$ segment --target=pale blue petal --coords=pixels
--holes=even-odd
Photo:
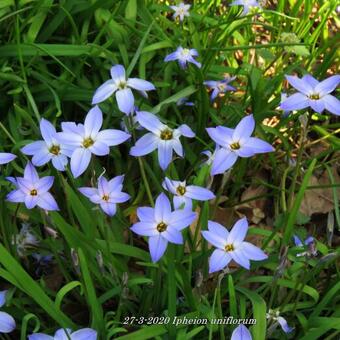
[[[33,183],[37,182],[39,179],[38,173],[34,167],[31,162],[28,162],[25,168],[24,173],[24,178]]]
[[[216,249],[212,254],[209,260],[209,273],[212,273],[223,269],[228,265],[231,260],[231,256],[225,251],[224,250]]]
[[[293,235],[293,239],[294,239],[295,246],[299,246],[299,247],[303,246],[302,242],[301,241],[298,237],[299,236]]]
[[[321,94],[319,95],[323,96],[332,92],[333,92],[340,82],[340,75],[334,75],[324,80],[318,84],[315,88],[315,92]]]
[[[109,216],[114,216],[116,213],[116,204],[114,203],[106,202],[102,202],[100,205],[101,209]],[[73,340],[73,337],[72,338]]]
[[[152,261],[153,262],[157,262],[163,255],[167,247],[168,241],[162,237],[160,233],[158,234],[160,235],[150,237],[148,241],[149,245],[149,249]]]
[[[206,128],[206,130],[211,139],[217,143],[219,145],[224,147],[228,147],[229,143],[228,143],[230,137],[232,136],[227,136],[228,137],[227,139],[223,129],[211,128]]]
[[[52,156],[52,155],[47,148],[46,149],[42,149],[40,150],[36,153],[34,155],[32,158],[32,162],[34,165],[35,166],[41,166],[47,163],[51,160]]]
[[[39,196],[26,195],[24,201],[25,205],[27,209],[31,209],[35,207],[36,206],[38,202]]]
[[[166,222],[167,223],[171,215],[171,207],[170,202],[166,195],[162,192],[157,198],[155,204],[154,214],[156,222],[158,223],[162,222]]]
[[[201,68],[201,63],[200,63],[197,61],[191,56],[189,56],[187,60],[189,62],[195,65],[199,68]]]
[[[209,220],[208,223],[208,227],[209,231],[218,236],[222,239],[226,241],[229,234],[229,231],[224,226],[219,223],[212,221]]]
[[[109,192],[109,187],[107,179],[104,176],[100,176],[98,179],[98,193],[100,196],[107,195]]]
[[[273,146],[266,142],[258,138],[254,137],[250,137],[246,142],[243,147],[247,147],[252,149],[254,153],[259,154],[257,153],[262,153],[273,152],[274,150]]]
[[[60,155],[52,157],[52,163],[54,167],[55,168],[60,171],[64,171],[68,163],[68,159],[65,155],[61,154]]]
[[[241,248],[243,253],[251,260],[261,261],[267,259],[268,257],[261,249],[252,244],[248,242],[242,242]]]
[[[241,266],[248,270],[250,269],[250,262],[249,260],[244,254],[241,250],[235,250],[237,251],[233,251],[229,252],[230,255],[235,262]]]
[[[109,146],[115,146],[120,144],[124,142],[129,139],[131,135],[123,131],[115,129],[107,129],[99,132],[96,139],[108,145]]]
[[[82,148],[77,148],[73,153],[71,159],[71,170],[74,177],[75,178],[79,177],[82,173],[84,173],[88,166],[90,162],[91,158],[91,153],[88,149]]]
[[[164,170],[167,168],[171,161],[173,152],[172,143],[168,141],[165,141],[161,140],[158,145],[158,158],[159,164],[162,170]]]
[[[241,120],[236,127],[233,133],[233,140],[238,141],[243,138],[247,138],[250,137],[253,132],[255,128],[255,121],[252,114],[241,119]]]
[[[110,73],[113,80],[115,80],[115,82],[119,82],[124,81],[126,80],[125,69],[122,65],[118,64],[116,65],[115,65],[110,69]]]
[[[306,83],[310,84],[311,86],[311,87],[315,88],[319,83],[320,82],[311,75],[307,74],[302,77],[302,80]]]
[[[110,79],[102,84],[101,86],[97,88],[92,99],[92,105],[98,104],[104,101],[114,94],[114,93],[117,89],[117,86],[116,86],[114,81]]]
[[[71,334],[71,340],[96,340],[97,338],[97,332],[93,329],[89,328],[85,328],[74,332]]]
[[[230,244],[237,244],[243,241],[247,233],[248,229],[248,222],[246,218],[244,217],[236,222],[229,234],[228,236],[227,243]]]
[[[154,217],[154,208],[148,207],[140,207],[138,208],[137,209],[137,215],[140,220],[144,222],[156,223]]]
[[[211,93],[210,100],[212,101],[217,97],[220,92],[216,87]]]
[[[202,234],[205,239],[211,244],[217,248],[224,250],[225,248],[226,243],[226,239],[221,237],[221,236],[211,231],[207,231],[205,230],[200,232],[202,233]]]
[[[182,209],[189,210],[191,213],[192,209],[192,201],[190,198],[183,196],[174,196],[173,199],[174,208],[177,209]]]
[[[91,198],[93,196],[98,194],[98,190],[96,188],[86,187],[82,187],[77,189],[85,196],[89,198]]]
[[[292,76],[286,75],[286,78],[291,85],[300,92],[305,95],[307,95],[313,92],[313,86],[310,84],[308,82],[306,78],[301,79],[296,76]]]
[[[10,202],[17,203],[24,202],[25,200],[26,195],[23,191],[19,190],[13,190],[6,196],[6,200]]]
[[[293,331],[293,328],[290,327],[287,322],[283,317],[279,316],[277,319],[277,320],[280,325],[282,329],[285,333],[289,333]]]
[[[47,192],[42,195],[39,195],[38,198],[37,205],[42,208],[46,210],[53,211],[58,211],[59,209],[59,208],[55,200],[52,195],[48,192]]]
[[[144,236],[157,236],[159,233],[156,228],[156,223],[152,221],[153,222],[136,222],[131,228],[132,231],[139,235]]]
[[[211,175],[213,176],[217,174],[221,174],[223,173],[232,167],[235,163],[238,157],[236,153],[230,151],[223,148],[217,150],[215,156],[213,160],[211,171]]]
[[[164,62],[173,61],[177,60],[179,57],[179,53],[178,55],[177,49],[175,52],[171,53],[165,57]]]
[[[37,141],[29,144],[28,144],[22,148],[21,147],[21,152],[22,152],[27,155],[33,155],[42,150],[47,150],[48,152],[48,149],[45,141]]]
[[[309,238],[308,236],[304,242],[305,245],[309,245],[309,244],[314,242],[314,238],[311,236],[309,236]]]
[[[135,146],[133,146],[130,150],[130,155],[138,157],[139,156],[143,156],[152,152],[157,148],[159,141],[158,137],[156,136],[152,133],[147,133],[136,142]]]
[[[146,91],[155,90],[155,86],[152,83],[142,79],[136,78],[129,78],[127,82],[127,84],[128,86],[140,91]]]
[[[208,189],[193,185],[186,187],[186,191],[185,195],[190,198],[201,201],[211,200],[211,199],[215,198],[215,195],[209,190]]]
[[[164,238],[168,241],[172,243],[179,244],[183,244],[183,237],[180,231],[170,227],[168,227],[165,231],[161,233]]]
[[[16,158],[17,156],[13,154],[9,153],[0,153],[0,164],[6,164],[10,162]]]
[[[99,131],[102,125],[103,121],[103,117],[102,112],[98,106],[95,106],[90,110],[86,116],[84,124],[85,134],[86,138],[90,137],[94,139]]]
[[[136,113],[136,118],[139,124],[146,129],[154,133],[155,134],[159,134],[159,132],[165,128],[167,127],[163,124],[161,122],[157,116],[151,113],[144,111],[140,111]]]
[[[28,336],[28,340],[54,340],[54,338],[55,337],[51,336],[41,333],[37,333],[29,335]]]
[[[191,224],[193,223],[197,216],[196,213],[186,209],[182,210],[183,209],[179,210],[175,210],[175,211],[171,213],[171,216],[169,221],[169,225],[171,225],[171,227],[176,229],[180,231],[181,230],[187,227]]]
[[[54,340],[69,340],[70,337],[71,339],[72,340],[71,334],[72,330],[68,328],[66,329],[61,329],[57,330],[54,336]],[[68,333],[69,337],[67,336]],[[67,331],[67,334],[66,333]]]
[[[107,144],[97,140],[93,145],[88,148],[89,151],[90,149],[90,152],[98,156],[104,156],[109,154],[110,150],[108,145]]]
[[[233,332],[231,338],[231,340],[252,340],[252,337],[250,332],[247,328],[247,327],[242,324],[241,323]]]
[[[178,181],[172,180],[167,177],[166,176],[162,184],[163,188],[164,188],[168,191],[175,195],[177,194],[176,189],[181,183],[182,182]]]
[[[191,138],[195,137],[195,134],[189,126],[185,124],[183,124],[179,126],[178,129],[180,131],[181,135],[185,136],[186,137]]]
[[[180,141],[176,139],[172,139],[174,140],[171,140],[171,144],[173,149],[175,152],[179,157],[183,157],[184,156],[183,147]]]
[[[323,102],[324,100],[325,107],[328,111],[334,114],[339,116],[340,114],[340,101],[335,97],[331,95],[327,95],[322,98]]]
[[[218,83],[218,81],[204,81],[203,84],[211,88],[216,87]]]
[[[6,297],[8,290],[2,290],[4,291],[0,291],[0,307],[3,307],[5,305],[6,301]]]
[[[325,105],[323,99],[315,100],[309,99],[309,104],[310,106],[315,112],[320,113],[325,109]]]
[[[110,194],[113,191],[118,190],[122,184],[124,180],[125,175],[121,175],[113,178],[108,182],[109,190]]]
[[[43,118],[42,118],[40,122],[40,128],[41,134],[43,138],[48,145],[53,144],[54,140],[55,142],[56,134],[56,130],[54,126],[47,120]]]
[[[47,177],[42,177],[36,184],[36,188],[39,194],[42,193],[46,192],[52,187],[54,180],[54,176],[45,176]]]
[[[110,194],[110,202],[115,203],[123,203],[127,201],[131,198],[129,194],[122,192],[118,192],[116,193],[114,192]]]
[[[119,110],[128,115],[128,113],[129,115],[134,107],[134,97],[132,92],[130,88],[126,88],[122,90],[118,90],[115,95],[116,97],[117,103]]]
[[[0,311],[0,333],[9,333],[13,331],[16,327],[16,324],[14,319],[12,316],[5,312]]]

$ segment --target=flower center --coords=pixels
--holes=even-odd
[[[84,148],[88,148],[92,146],[94,144],[94,140],[93,142],[92,138],[88,137],[90,138],[86,138],[83,140],[83,144]]]
[[[320,95],[317,93],[312,93],[314,94],[310,94],[309,97],[310,99],[315,100],[319,100],[320,99]]]
[[[117,86],[119,90],[122,90],[126,88],[127,86],[127,85],[126,81],[120,81]]]
[[[171,140],[173,138],[173,134],[172,130],[168,129],[166,129],[162,131],[160,135],[160,138],[163,140]]]
[[[226,86],[224,85],[226,84],[221,83],[219,84],[217,85],[219,86],[217,86],[220,92],[221,90],[221,92],[224,91]]]
[[[236,150],[240,149],[240,145],[239,142],[235,142],[231,144],[230,143],[230,147],[232,150]]]
[[[103,200],[107,202],[108,202],[110,198],[109,195],[105,194],[102,196],[102,200]]]
[[[182,196],[186,193],[186,189],[185,186],[183,186],[179,185],[176,189],[177,194],[181,195]]]
[[[167,224],[163,223],[165,222],[160,222],[157,226],[156,228],[158,232],[161,232],[159,233],[166,231],[167,228]]]
[[[60,146],[58,145],[52,145],[50,149],[49,148],[49,152],[55,155],[59,155],[60,153]]]
[[[190,54],[190,50],[186,48],[182,50],[182,56],[184,57],[188,57]]]
[[[225,247],[225,251],[227,252],[234,251],[234,247],[233,244],[227,244]]]
[[[37,196],[38,193],[36,189],[34,189],[30,191],[30,195],[33,196]]]

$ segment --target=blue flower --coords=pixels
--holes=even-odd
[[[71,169],[72,173],[75,178],[79,177],[87,168],[90,162],[92,154],[99,156],[104,156],[109,154],[109,146],[115,146],[124,142],[132,136],[123,131],[112,129],[108,129],[100,131],[103,121],[102,113],[99,107],[95,105],[88,113],[83,124],[76,124],[72,122],[66,122],[62,123],[63,132],[59,133],[59,139],[71,148],[72,152],[71,157]]]
[[[9,153],[0,153],[0,165],[9,163],[10,162],[16,158],[16,155]]]
[[[114,216],[116,212],[116,207],[117,203],[121,203],[125,202],[130,199],[130,195],[127,194],[121,191],[123,186],[124,176],[119,176],[115,177],[109,181],[104,177],[100,176],[98,180],[98,188],[84,187],[78,189],[81,193],[90,199],[94,204],[99,204],[101,208],[106,214],[110,216]]]
[[[14,190],[7,195],[6,199],[11,202],[24,202],[27,208],[28,209],[32,209],[37,205],[43,209],[48,210],[59,210],[58,206],[55,200],[52,195],[48,192],[52,186],[54,181],[54,176],[48,176],[39,178],[38,174],[36,170],[32,164],[28,162],[25,168],[24,173],[24,177],[8,178],[18,189]]]
[[[252,340],[252,337],[250,332],[247,328],[247,327],[242,324],[235,328],[235,329],[232,334],[231,339],[232,340]]]
[[[164,193],[161,193],[156,200],[154,208],[148,207],[141,207],[137,209],[137,215],[140,221],[134,224],[131,228],[132,231],[139,235],[149,237],[148,243],[152,261],[157,262],[163,255],[169,242],[177,244],[183,244],[183,237],[180,231],[190,225],[196,219],[196,213],[186,210],[178,210],[172,211],[169,199],[168,199]]]
[[[273,326],[275,327],[275,325],[279,324],[284,332],[287,333],[288,333],[292,332],[294,328],[290,327],[287,322],[286,319],[281,316],[280,317],[280,312],[277,310],[275,311],[271,309],[270,308],[267,314],[266,313],[266,318],[271,322],[273,322]]]
[[[123,112],[128,115],[130,114],[134,106],[134,97],[131,88],[140,91],[143,96],[147,96],[145,91],[156,90],[153,84],[145,80],[137,78],[130,78],[126,79],[125,68],[121,65],[116,65],[111,68],[111,79],[107,81],[98,88],[95,93],[92,100],[92,104],[96,104],[100,103],[104,101],[108,98],[115,93],[116,98],[119,110]]]
[[[200,201],[206,201],[215,198],[215,196],[210,190],[194,185],[187,185],[185,181],[180,181],[172,180],[166,177],[162,184],[164,189],[168,191],[174,195],[173,200],[174,206],[176,210],[184,206],[184,209],[192,210],[192,199]]]
[[[300,257],[305,255],[310,256],[317,256],[317,251],[315,247],[315,241],[313,237],[311,236],[307,237],[303,243],[298,236],[294,235],[293,238],[295,245],[295,246],[300,247],[304,247],[304,246],[308,248],[308,250],[304,252],[296,254],[297,257]]]
[[[150,132],[141,137],[131,149],[130,154],[137,157],[146,155],[152,152],[156,149],[158,149],[158,160],[161,168],[165,170],[171,162],[173,150],[177,153],[178,156],[183,157],[183,149],[179,139],[182,135],[189,138],[193,138],[195,135],[193,131],[187,125],[183,124],[176,129],[172,129],[163,123],[154,115],[148,112],[141,112],[137,112],[137,120],[139,124]]]
[[[32,161],[33,165],[37,166],[41,166],[47,163],[51,160],[53,165],[56,169],[60,171],[64,171],[66,166],[68,162],[68,157],[72,156],[72,150],[67,146],[60,143],[55,127],[51,123],[45,119],[40,120],[40,129],[43,140],[37,141],[24,146],[21,150],[24,154],[33,156]]]
[[[251,8],[261,8],[261,7],[258,2],[259,1],[253,0],[235,0],[229,5],[232,6],[236,6],[238,5],[243,6],[243,10],[242,15],[247,15],[249,12]]]
[[[187,67],[187,63],[191,63],[195,65],[199,68],[201,68],[201,63],[197,62],[194,57],[198,57],[198,53],[196,49],[190,49],[179,46],[176,51],[166,56],[164,60],[165,62],[178,60],[179,64],[182,69],[184,69]]]
[[[182,97],[184,98],[180,98],[176,103],[177,106],[193,106],[196,105],[192,102],[188,101],[188,98],[186,97]]]
[[[170,6],[171,9],[174,10],[173,19],[175,20],[178,16],[181,23],[184,19],[184,17],[190,17],[189,10],[191,6],[192,5],[186,4],[185,5],[182,1],[178,6]]]
[[[14,319],[12,316],[5,312],[0,311],[0,333],[8,333],[12,332],[16,327],[16,324]],[[3,290],[5,291],[0,291],[0,307],[2,307],[5,305],[6,301],[7,290]]]
[[[223,226],[216,222],[208,221],[208,231],[203,231],[201,232],[204,238],[210,243],[217,248],[212,254],[209,261],[209,273],[212,273],[221,270],[227,266],[232,259],[241,266],[249,270],[250,268],[250,260],[254,260],[259,261],[267,259],[268,256],[259,248],[248,242],[244,241],[246,235],[248,230],[248,223],[246,218],[243,218],[237,221],[230,232]]]
[[[265,153],[274,151],[274,148],[266,142],[256,137],[251,137],[255,127],[255,122],[252,114],[243,118],[236,127],[235,129],[228,128],[223,126],[218,126],[215,128],[208,128],[206,129],[209,135],[220,147],[216,152],[214,159],[213,158],[211,173],[213,175],[220,174],[231,168],[239,157],[251,157],[259,153]]]
[[[28,340],[68,340],[66,339],[73,340],[97,340],[97,333],[94,329],[88,328],[84,328],[77,331],[72,332],[72,330],[70,329],[61,329],[57,330],[54,336],[50,336],[43,333],[35,333],[28,336]]]
[[[310,75],[304,75],[301,79],[295,76],[288,76],[287,74],[286,78],[293,87],[299,91],[299,92],[292,95],[285,99],[281,103],[280,108],[286,111],[299,110],[311,107],[316,113],[322,113],[325,109],[336,115],[340,115],[340,101],[335,97],[329,94],[338,86],[340,79],[340,75],[334,75],[320,82]]]
[[[207,86],[212,90],[210,98],[212,102],[219,94],[224,93],[227,91],[235,91],[236,89],[228,84],[236,78],[237,77],[232,77],[219,81],[215,81],[211,80],[209,81],[205,81],[203,84]]]

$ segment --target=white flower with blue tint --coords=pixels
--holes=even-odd
[[[97,340],[97,333],[94,329],[88,328],[84,328],[77,331],[72,332],[72,330],[70,329],[61,329],[57,330],[54,336],[47,335],[43,333],[35,333],[28,336],[28,340]]]
[[[210,200],[215,198],[215,196],[210,190],[194,185],[187,185],[185,181],[180,181],[172,180],[166,177],[162,184],[164,189],[168,191],[174,195],[173,200],[174,205],[175,209],[182,208],[192,210],[192,200],[205,201]]]
[[[64,171],[66,166],[68,162],[68,157],[70,157],[73,151],[68,147],[60,142],[55,128],[50,122],[43,118],[40,122],[40,129],[43,140],[33,142],[23,147],[21,150],[24,154],[32,156],[32,161],[33,165],[37,166],[41,166],[51,161],[53,165],[56,169],[60,171]]]
[[[272,322],[274,327],[278,324],[280,325],[282,329],[285,333],[289,333],[293,331],[294,328],[290,327],[287,322],[286,319],[281,316],[280,317],[280,312],[277,310],[275,311],[271,309],[270,308],[267,314],[265,315],[269,322]]]
[[[238,326],[233,332],[230,340],[252,340],[252,337],[250,332],[247,328],[247,327],[242,324]]]
[[[157,262],[163,255],[169,242],[177,244],[183,244],[183,238],[181,230],[189,226],[196,219],[196,213],[188,210],[183,210],[183,209],[172,211],[169,199],[168,199],[164,193],[161,193],[156,200],[154,208],[150,207],[141,207],[137,209],[137,215],[140,221],[134,224],[130,229],[138,235],[150,237],[148,241],[151,258],[153,262]]]
[[[182,1],[178,6],[170,6],[170,8],[174,11],[173,18],[175,21],[178,17],[181,22],[184,20],[184,17],[190,17],[189,10],[191,6],[192,5],[186,4],[185,5]]]
[[[249,13],[250,9],[255,8],[261,8],[261,7],[258,2],[259,1],[253,0],[235,0],[229,5],[232,6],[243,6],[243,10],[242,15],[246,15]]]
[[[301,79],[295,76],[286,76],[286,78],[293,87],[299,91],[299,92],[292,95],[282,101],[279,107],[285,111],[300,110],[310,107],[317,113],[322,113],[325,109],[336,115],[340,115],[340,101],[335,97],[330,94],[338,85],[340,81],[340,75],[334,75],[320,82],[310,75],[304,75]]]
[[[274,151],[274,148],[268,143],[258,138],[251,136],[255,128],[255,121],[252,114],[243,118],[236,127],[235,129],[228,128],[223,126],[218,126],[215,128],[208,128],[206,129],[209,135],[220,147],[216,152],[212,165],[211,173],[212,175],[221,174],[232,167],[238,158],[239,157],[243,157],[248,158],[260,153],[265,153]]]
[[[233,260],[238,264],[246,269],[250,270],[250,260],[261,261],[267,259],[268,256],[259,248],[248,242],[244,241],[246,235],[248,230],[248,223],[246,218],[243,218],[237,221],[230,232],[223,226],[216,222],[208,221],[208,231],[203,231],[201,232],[204,238],[210,243],[217,248],[212,254],[209,260],[209,274],[223,269]]]
[[[212,90],[210,98],[212,102],[219,94],[220,94],[224,93],[228,91],[235,91],[236,89],[232,86],[231,86],[228,84],[237,78],[235,77],[230,77],[232,78],[227,78],[223,80],[219,81],[214,81],[212,80],[208,81],[204,81],[204,85],[208,86],[208,88]]]
[[[92,100],[92,104],[96,104],[100,103],[104,101],[112,95],[115,94],[116,99],[119,110],[123,112],[128,115],[130,114],[134,106],[134,98],[131,88],[140,91],[143,96],[147,96],[145,91],[155,90],[155,86],[151,83],[145,80],[137,78],[126,78],[125,69],[122,65],[116,65],[111,68],[111,79],[107,81],[98,88],[95,93]]]
[[[59,133],[59,138],[64,144],[69,146],[72,151],[70,164],[72,173],[75,178],[79,177],[87,168],[91,160],[92,154],[99,156],[104,156],[109,154],[109,147],[118,145],[130,138],[130,135],[123,131],[114,129],[108,129],[100,131],[103,123],[103,119],[102,112],[97,105],[88,112],[84,124],[77,124],[70,122],[62,123],[63,132]]]
[[[197,62],[194,58],[198,56],[198,53],[196,49],[192,49],[184,48],[181,46],[179,46],[176,51],[166,56],[164,60],[165,62],[174,61],[178,60],[180,67],[183,69],[187,67],[188,63],[191,63],[195,65],[199,68],[201,68],[201,63]]]
[[[9,163],[10,162],[16,158],[16,155],[9,153],[0,153],[0,165]]]
[[[16,323],[13,317],[9,314],[5,312],[1,311],[0,312],[0,333],[9,333],[13,331],[16,327]],[[6,301],[7,290],[3,290],[5,291],[0,291],[0,307],[2,307],[5,305]]]
[[[137,157],[146,155],[158,149],[158,160],[161,168],[165,170],[171,162],[173,151],[175,151],[179,157],[183,157],[183,148],[179,139],[182,135],[189,138],[193,138],[195,135],[193,131],[185,124],[180,125],[177,129],[173,129],[164,124],[154,115],[148,112],[137,112],[137,120],[141,126],[150,132],[141,137],[131,149],[130,154]]]
[[[82,187],[78,189],[81,193],[90,199],[94,204],[99,204],[101,208],[106,214],[110,216],[114,216],[116,212],[117,203],[121,203],[125,202],[130,199],[130,195],[121,191],[123,186],[124,176],[119,176],[115,177],[109,181],[104,177],[100,176],[98,180],[98,188]]]
[[[11,202],[24,202],[27,209],[31,209],[38,205],[40,208],[47,210],[59,210],[58,206],[55,200],[49,191],[53,184],[54,180],[54,176],[48,176],[39,178],[37,171],[29,161],[25,168],[24,173],[24,177],[20,177],[14,178],[10,177],[6,178],[15,185],[18,189],[12,191],[7,195],[6,199]]]
[[[298,236],[294,235],[293,234],[293,239],[296,247],[307,247],[308,249],[307,251],[300,253],[296,254],[297,257],[306,256],[304,255],[311,256],[317,256],[317,251],[315,248],[315,241],[313,237],[311,236],[307,237],[303,243]]]

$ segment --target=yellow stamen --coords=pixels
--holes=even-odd
[[[158,232],[162,232],[166,231],[167,227],[167,224],[163,223],[165,222],[160,222],[157,226],[156,228]]]

